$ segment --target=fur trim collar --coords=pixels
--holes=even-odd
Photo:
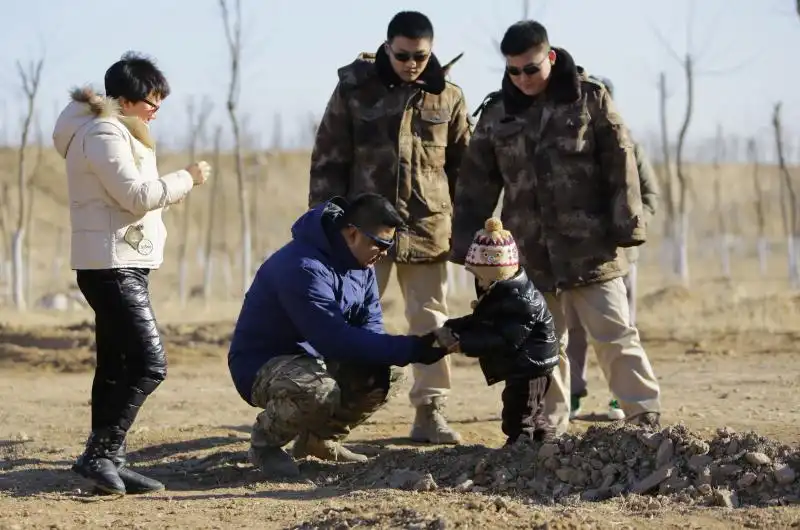
[[[107,97],[99,94],[89,87],[75,88],[71,93],[71,99],[77,103],[86,105],[88,112],[98,118],[115,118],[121,122],[129,131],[134,137],[150,149],[155,149],[155,142],[150,134],[148,125],[138,118],[133,116],[126,116],[122,115],[119,103],[116,99]]]

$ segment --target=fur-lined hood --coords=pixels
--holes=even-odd
[[[78,131],[87,124],[97,119],[114,119],[119,121],[129,130],[132,135],[149,148],[154,149],[155,143],[150,134],[148,125],[136,117],[123,116],[120,111],[119,103],[114,99],[99,94],[89,87],[75,88],[71,93],[71,100],[58,117],[53,134],[54,146],[62,157],[66,158],[68,150],[73,139]]]

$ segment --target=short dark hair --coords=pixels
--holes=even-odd
[[[385,227],[398,229],[404,226],[404,221],[393,205],[383,196],[375,193],[364,193],[354,198],[345,208],[341,221],[343,226],[352,225],[367,231],[376,231],[380,228]]]
[[[127,52],[106,71],[104,80],[106,96],[113,98],[122,98],[135,103],[143,100],[152,94],[163,100],[167,98],[171,91],[170,87],[164,75],[156,66],[153,60],[141,54],[134,52]]]
[[[412,39],[433,39],[434,33],[432,24],[429,18],[425,15],[416,11],[403,11],[396,14],[391,20],[387,29],[387,41],[391,42],[395,37],[400,36]]]
[[[546,28],[538,22],[531,20],[524,20],[514,24],[507,29],[500,44],[501,54],[508,56],[513,56],[520,55],[535,47],[539,47],[544,45],[549,46],[549,40]]]

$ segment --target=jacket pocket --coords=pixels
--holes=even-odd
[[[420,168],[419,172],[416,179],[415,193],[418,197],[419,202],[423,204],[428,213],[432,214],[441,213],[447,213],[451,212],[452,206],[450,198],[449,182],[446,175],[442,169],[430,168]]]
[[[448,109],[426,109],[424,108],[419,110],[417,123],[415,128],[416,132],[424,146],[445,147],[448,145],[448,136],[449,126],[452,112]]]

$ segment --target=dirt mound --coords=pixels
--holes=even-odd
[[[746,325],[767,330],[776,330],[797,329],[800,322],[800,295],[791,292],[758,297],[740,298],[727,305],[711,308],[703,313],[703,318],[709,320],[718,319],[732,314],[734,325]]]
[[[324,510],[322,516],[313,521],[305,522],[293,527],[292,530],[335,530],[351,528],[364,527],[413,528],[421,530],[445,530],[448,526],[448,521],[443,517],[426,516],[412,509],[406,508],[391,512],[375,513],[362,512],[345,507],[340,509],[332,508]]]
[[[579,500],[600,500],[627,495],[626,502],[637,504],[642,511],[651,508],[654,502],[660,507],[673,502],[734,507],[748,505],[777,505],[800,502],[800,451],[759,436],[754,433],[736,433],[727,428],[720,429],[712,439],[705,440],[681,425],[668,427],[659,432],[621,426],[591,426],[585,434],[563,436],[554,443],[531,443],[522,441],[509,448],[494,450],[476,446],[463,446],[432,452],[396,452],[383,455],[367,468],[343,480],[347,488],[385,487],[425,492],[447,487],[462,492],[502,493],[530,497],[546,503],[556,502],[570,504]],[[645,495],[659,496],[651,502]]]
[[[0,368],[48,370],[59,372],[81,372],[91,370],[96,366],[94,332],[94,324],[88,321],[64,326],[42,326],[26,328],[0,325]],[[170,364],[186,361],[206,357],[216,358],[225,355],[234,324],[226,322],[185,325],[167,325],[160,328]]]
[[[639,303],[641,308],[648,309],[652,309],[668,307],[680,306],[689,302],[696,300],[696,297],[690,289],[681,285],[671,285],[647,294],[642,297]]]

